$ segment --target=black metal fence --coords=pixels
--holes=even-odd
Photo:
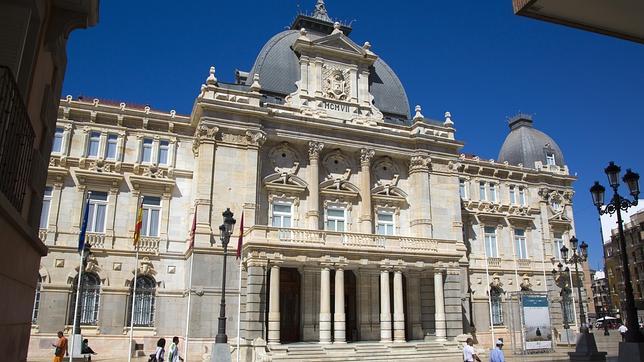
[[[8,67],[0,65],[0,190],[18,211],[21,211],[31,170],[32,152],[35,135],[27,111],[25,104],[21,96],[12,72]]]

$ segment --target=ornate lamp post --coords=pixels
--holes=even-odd
[[[576,278],[578,290],[579,307],[580,329],[581,333],[588,333],[588,327],[586,324],[586,318],[582,300],[581,285],[581,280],[579,273],[578,264],[580,264],[587,260],[587,250],[588,246],[584,241],[579,246],[577,238],[573,236],[570,240],[571,247],[573,252],[572,256],[568,257],[569,250],[564,244],[560,250],[563,261],[568,264],[574,264],[575,268]]]
[[[608,178],[610,187],[613,189],[613,196],[608,204],[604,204],[605,189],[597,180],[590,190],[592,197],[593,203],[597,208],[600,215],[608,214],[611,215],[616,214],[619,234],[619,243],[621,251],[620,255],[622,264],[626,303],[625,307],[626,323],[628,330],[626,334],[626,342],[635,343],[644,343],[644,338],[640,332],[634,298],[625,239],[621,211],[625,211],[638,204],[639,191],[639,175],[628,169],[622,180],[627,185],[630,194],[633,198],[632,202],[618,194],[618,189],[620,185],[619,179],[621,169],[611,161],[608,167],[605,168],[605,172]]]
[[[570,270],[568,266],[563,270],[563,265],[560,261],[557,266],[557,269],[552,270],[553,277],[556,281],[558,275],[564,278],[567,282],[569,279],[569,274]],[[566,331],[570,328],[569,323],[569,318],[565,314],[564,310],[564,323],[563,327]],[[566,283],[562,283],[562,298],[567,294],[569,289],[566,285]],[[563,300],[566,302],[566,299]]]
[[[218,331],[215,339],[215,343],[211,359],[212,362],[224,362],[231,361],[231,357],[229,347],[227,342],[226,327],[225,301],[226,285],[226,270],[227,248],[236,221],[233,217],[233,214],[228,207],[222,214],[224,218],[223,223],[219,228],[220,232],[220,237],[223,248],[222,284],[222,292],[220,306],[220,314],[218,318]]]

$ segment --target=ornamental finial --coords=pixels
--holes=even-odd
[[[209,71],[209,75],[206,81],[207,84],[210,85],[217,85],[217,79],[215,76],[215,67],[213,66],[211,66]]]
[[[324,21],[331,22],[331,18],[328,15],[328,13],[325,5],[324,0],[317,0],[315,7],[314,14],[313,12],[313,17]]]
[[[422,122],[424,119],[424,117],[422,113],[421,112],[422,109],[420,105],[416,105],[415,108],[415,114],[413,118],[414,121],[417,122]]]
[[[454,124],[452,120],[451,119],[451,113],[449,112],[445,112],[444,116],[445,116],[444,126],[451,127],[453,127]]]

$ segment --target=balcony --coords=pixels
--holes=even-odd
[[[29,183],[34,139],[35,135],[23,100],[12,73],[10,69],[4,66],[0,66],[0,190],[19,213],[22,209],[24,197]]]
[[[86,235],[85,239],[85,243],[90,245],[92,247],[90,248],[99,249],[104,249],[105,247],[105,234],[101,233],[91,233],[87,232]]]
[[[153,253],[159,255],[160,238],[156,237],[142,237],[139,239],[138,248],[139,246],[139,251]]]
[[[439,252],[439,240],[406,236],[369,234],[350,232],[343,232],[289,228],[276,228],[257,225],[252,228],[247,238],[250,244],[266,242],[270,244],[290,245],[304,247],[319,248],[323,247],[359,250],[362,251],[366,250],[422,254],[430,254]],[[453,242],[445,240],[441,242],[453,244]],[[444,251],[449,254],[449,249]]]
[[[488,263],[488,267],[493,268],[498,268],[502,265],[501,264],[502,259],[497,257],[490,257],[487,259]]]
[[[529,259],[517,259],[517,262],[518,268],[527,269],[529,269],[531,265],[531,260]]]

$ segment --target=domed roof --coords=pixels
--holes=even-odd
[[[258,74],[262,88],[262,92],[277,94],[285,96],[296,91],[296,83],[300,77],[300,68],[298,55],[290,48],[299,36],[299,31],[293,29],[280,32],[271,38],[262,48],[249,74],[247,85],[252,84],[252,74]],[[382,59],[378,58],[371,69],[369,80],[370,92],[374,97],[374,104],[385,116],[385,120],[396,123],[403,123],[410,119],[410,111],[408,99],[404,89],[399,79],[393,71]],[[313,40],[328,35],[317,31],[309,31],[307,36]]]
[[[563,167],[565,163],[563,155],[557,143],[549,136],[533,127],[533,123],[529,116],[519,115],[510,121],[509,126],[511,130],[504,142],[499,153],[498,158],[499,162],[507,162],[513,165],[523,164],[524,167],[531,168],[535,168],[535,162],[540,161],[544,165],[548,164],[548,157],[554,157],[554,161],[557,166]]]

